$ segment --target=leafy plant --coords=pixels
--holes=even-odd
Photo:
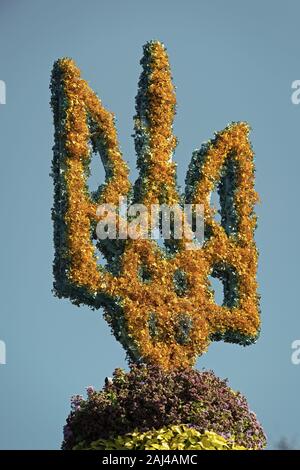
[[[174,425],[157,430],[153,430],[141,433],[137,430],[131,433],[109,440],[100,439],[89,444],[82,442],[75,446],[73,450],[248,450],[243,446],[237,445],[233,439],[226,439],[222,436],[210,431],[206,431],[202,434],[195,429],[182,425]]]
[[[239,392],[235,392],[228,386],[226,381],[219,379],[210,371],[199,371],[191,369],[182,369],[167,373],[158,367],[152,366],[140,366],[134,365],[128,373],[120,369],[116,369],[112,380],[107,380],[101,391],[90,391],[85,401],[80,395],[76,397],[76,406],[73,405],[65,427],[64,449],[72,449],[82,441],[89,443],[100,440],[111,442],[118,438],[135,432],[144,433],[150,431],[164,429],[174,425],[184,425],[202,434],[209,430],[227,439],[233,439],[237,445],[255,449],[261,449],[265,446],[266,440],[264,433],[254,414],[250,411],[246,400]]]

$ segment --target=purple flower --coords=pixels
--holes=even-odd
[[[88,386],[86,389],[88,397],[94,393],[95,391],[94,387],[92,386]]]
[[[155,366],[141,366],[133,365],[128,373],[118,369],[113,373],[113,380],[105,380],[105,385],[101,391],[95,391],[93,387],[87,387],[87,401],[80,395],[75,395],[71,400],[71,412],[67,420],[69,428],[63,444],[63,449],[71,449],[80,441],[92,442],[98,439],[106,439],[131,432],[135,429],[142,431],[157,429],[174,424],[184,424],[197,429],[201,432],[208,430],[234,439],[237,444],[250,448],[262,449],[266,443],[266,438],[262,428],[255,415],[249,409],[246,399],[239,393],[234,393],[224,380],[219,379],[210,371],[199,371],[192,369],[182,369],[168,373]]]
[[[80,410],[81,405],[84,400],[84,399],[82,395],[73,395],[71,398],[71,407],[72,411],[75,411]]]

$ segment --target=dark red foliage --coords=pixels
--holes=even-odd
[[[70,449],[82,441],[90,442],[101,438],[105,439],[128,433],[136,429],[143,431],[150,429],[159,429],[165,426],[179,423],[189,425],[201,431],[210,430],[222,435],[227,438],[234,436],[237,443],[249,448],[264,448],[266,440],[264,433],[254,413],[249,410],[246,400],[239,392],[234,392],[228,387],[227,382],[218,378],[210,371],[201,372],[193,369],[182,369],[170,373],[166,373],[157,367],[133,366],[128,374],[120,369],[115,370],[112,381],[107,381],[102,391],[96,392],[89,392],[87,400],[77,397],[77,402],[67,419],[63,445],[63,449]]]

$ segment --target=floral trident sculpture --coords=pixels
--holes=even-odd
[[[155,364],[166,370],[189,366],[206,350],[210,340],[222,340],[246,345],[256,341],[260,325],[256,277],[257,252],[253,237],[256,223],[253,207],[257,200],[254,184],[253,153],[248,138],[249,126],[244,122],[232,123],[199,150],[194,151],[187,173],[185,194],[180,196],[176,184],[176,164],[171,160],[177,142],[172,129],[176,103],[167,54],[163,44],[153,41],[144,45],[143,67],[136,100],[135,143],[140,174],[132,190],[128,177],[128,168],[121,155],[113,115],[104,108],[100,100],[81,77],[79,70],[70,58],[59,59],[54,65],[51,84],[55,129],[53,172],[55,191],[53,214],[55,233],[54,290],[59,297],[69,297],[74,304],[88,304],[93,308],[102,308],[115,336],[125,348],[131,362]],[[117,205],[121,196],[150,208],[154,204],[178,205],[201,204],[204,209],[205,240],[202,246],[196,250],[186,248],[185,240],[172,238],[165,241],[166,249],[161,249],[155,240],[147,238],[104,239],[94,242],[97,222],[102,218],[97,209],[101,204]],[[89,192],[87,182],[92,152],[99,152],[106,172],[106,181],[95,193]],[[221,279],[224,290],[223,306],[216,305],[209,280],[210,275]],[[221,223],[215,220],[209,197],[214,188],[218,190],[221,208]],[[106,267],[97,263],[97,248],[107,260]],[[124,215],[117,213],[118,225],[124,224]]]
[[[253,153],[248,138],[249,126],[241,122],[231,124],[193,154],[187,173],[185,195],[180,195],[176,183],[176,165],[171,159],[177,142],[172,129],[176,103],[167,54],[162,43],[151,41],[144,46],[143,67],[136,101],[135,144],[140,175],[132,189],[128,177],[128,168],[120,152],[113,116],[81,77],[79,70],[71,59],[62,58],[54,64],[51,83],[55,130],[53,169],[55,196],[53,212],[55,252],[54,269],[54,293],[60,297],[68,297],[75,305],[86,304],[93,308],[102,308],[116,338],[126,349],[130,364],[130,372],[117,369],[99,393],[89,386],[87,400],[80,396],[72,397],[72,409],[64,429],[63,449],[262,449],[266,441],[263,431],[241,394],[232,390],[211,372],[200,372],[191,368],[197,356],[203,353],[212,339],[248,345],[256,340],[260,326],[256,276],[257,254],[254,238],[256,220],[253,210],[257,197],[254,187]],[[172,208],[168,236],[164,236],[163,248],[150,236],[148,225],[144,223],[156,206]],[[93,193],[88,186],[89,169],[93,153],[99,153],[106,173],[106,181]],[[216,304],[208,276],[216,277],[223,283],[224,299],[222,306]],[[201,245],[194,229],[198,206],[202,208],[204,231]],[[220,199],[220,224],[214,219],[215,212],[210,204],[210,194],[217,189]],[[186,229],[182,237],[175,236],[178,213]],[[123,236],[132,223],[136,225],[138,236]],[[156,222],[156,230],[162,232],[164,216],[160,214]],[[97,263],[97,249],[107,261],[105,267]],[[138,217],[130,211],[133,205],[145,208]],[[186,206],[192,207],[192,218],[187,223]],[[124,200],[129,201],[129,209],[124,211],[119,203]],[[104,222],[104,236],[99,236],[98,226]],[[111,228],[110,221],[115,222],[115,230]]]

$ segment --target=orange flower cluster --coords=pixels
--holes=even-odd
[[[68,105],[66,113],[65,132],[65,148],[67,156],[67,167],[64,174],[68,199],[68,208],[64,218],[68,228],[68,248],[71,265],[69,277],[74,283],[84,286],[94,291],[98,291],[99,283],[106,277],[99,272],[93,244],[91,242],[91,220],[95,219],[97,207],[100,203],[119,204],[119,195],[128,193],[130,186],[128,178],[128,168],[121,155],[117,138],[113,115],[104,108],[101,102],[85,81],[81,79],[79,70],[71,59],[61,59],[58,64],[64,77],[64,90]],[[107,167],[109,167],[112,173],[96,202],[92,200],[88,192],[85,169],[90,159],[89,139],[95,139],[100,138],[105,147],[105,155],[101,155]],[[87,118],[87,112],[93,121],[95,130],[92,136],[90,133]]]
[[[105,110],[97,97],[82,78],[73,61],[68,59],[62,59],[57,63],[63,78],[63,87],[67,105],[64,127],[65,156],[66,166],[62,168],[67,198],[67,207],[64,218],[67,229],[66,243],[69,266],[66,276],[71,284],[96,296],[106,295],[116,300],[123,310],[127,340],[139,353],[139,360],[159,365],[166,370],[192,365],[196,358],[206,350],[211,339],[215,337],[243,344],[253,342],[257,336],[260,324],[256,283],[257,253],[254,241],[255,218],[253,214],[253,207],[257,199],[254,183],[253,153],[248,139],[249,127],[244,123],[231,124],[207,145],[203,162],[195,162],[195,171],[201,175],[193,185],[191,202],[204,205],[205,222],[212,232],[200,250],[186,250],[184,243],[180,244],[178,251],[168,257],[153,240],[126,240],[124,250],[120,257],[120,273],[116,276],[97,264],[95,249],[91,239],[92,226],[97,220],[96,211],[98,204],[104,202],[117,204],[120,196],[127,195],[130,188],[127,167],[122,158],[119,148],[112,114]],[[144,140],[143,154],[145,158],[146,168],[142,176],[143,196],[140,201],[147,205],[161,201],[161,194],[170,205],[179,200],[175,184],[175,165],[169,160],[177,142],[172,133],[172,126],[175,110],[175,98],[166,51],[160,42],[152,42],[148,44],[147,74],[142,99],[146,99],[147,107],[143,114],[138,112],[135,125]],[[236,165],[234,205],[238,221],[235,233],[227,233],[224,227],[215,221],[208,197],[220,179],[224,166],[230,158]],[[104,162],[110,169],[109,177],[97,201],[93,200],[87,189],[86,170],[90,157],[89,140],[99,138],[105,150]],[[237,275],[238,299],[234,306],[220,306],[215,303],[208,279],[215,266],[231,267]],[[177,272],[183,273],[186,278],[186,292],[179,294],[174,285]],[[141,268],[146,268],[149,275],[147,282],[140,276]],[[93,121],[92,132],[89,126],[88,116]],[[78,302],[85,302],[78,294]]]
[[[141,134],[146,145],[141,157],[143,166],[146,166],[146,173],[143,179],[143,195],[140,202],[146,205],[161,203],[162,195],[164,203],[172,205],[178,202],[179,197],[177,193],[175,181],[176,175],[176,165],[172,160],[173,153],[177,144],[177,140],[173,133],[172,127],[176,108],[176,98],[167,54],[163,45],[159,42],[149,42],[144,48],[144,71],[140,80],[145,80],[147,86],[140,86],[138,101],[142,101],[142,105],[136,107],[138,112],[135,118],[135,128],[136,134]]]

